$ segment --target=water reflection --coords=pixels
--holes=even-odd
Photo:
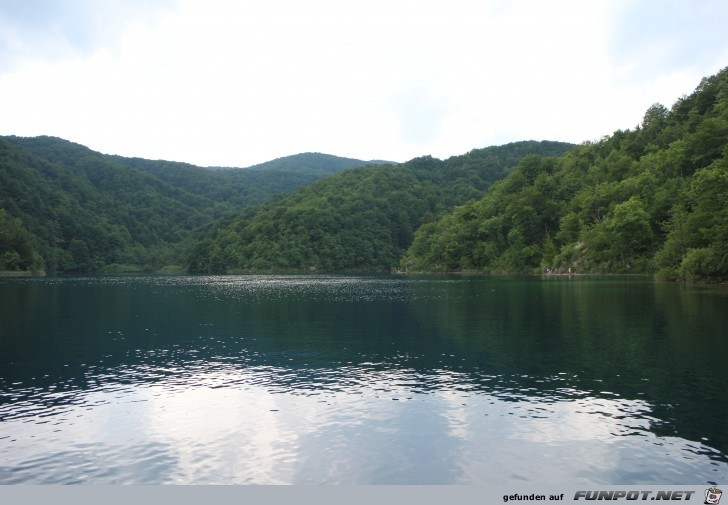
[[[274,369],[241,371],[233,368],[191,375],[188,381],[141,383],[80,393],[73,404],[55,407],[44,414],[29,412],[4,420],[5,432],[14,434],[3,442],[2,460],[15,463],[0,468],[2,483],[28,482],[193,483],[361,483],[467,483],[542,482],[611,483],[621,481],[648,483],[694,482],[696,472],[721,481],[727,474],[714,449],[677,438],[658,437],[649,431],[654,420],[649,404],[639,400],[605,399],[574,392],[571,399],[549,396],[529,399],[526,394],[459,390],[448,386],[464,379],[451,372],[435,373],[427,379],[440,385],[425,391],[415,392],[406,373],[355,374],[349,385],[338,388],[283,388]]]
[[[261,277],[101,278],[1,282],[3,324],[0,330],[0,482],[219,483],[477,483],[697,483],[726,481],[728,436],[722,416],[704,416],[708,405],[716,412],[728,412],[726,371],[703,366],[706,359],[727,349],[719,334],[724,328],[726,297],[720,292],[688,293],[680,288],[630,280],[560,282],[506,278]]]

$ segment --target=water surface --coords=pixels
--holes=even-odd
[[[0,483],[249,484],[699,484],[728,482],[728,338],[728,290],[723,287],[686,287],[637,278],[258,276],[209,277],[117,277],[0,279]]]

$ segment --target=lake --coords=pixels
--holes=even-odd
[[[175,277],[0,278],[0,484],[495,484],[499,485],[578,484],[662,484],[699,485],[728,482],[728,287],[663,284],[641,277],[373,276],[185,276]]]

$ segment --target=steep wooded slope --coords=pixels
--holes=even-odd
[[[679,99],[670,110],[657,103],[648,109],[641,124],[632,130],[620,131],[595,143],[585,143],[559,159],[524,158],[517,169],[505,179],[494,185],[482,199],[457,208],[442,218],[419,229],[400,267],[410,271],[445,271],[528,272],[537,270],[592,272],[659,272],[660,277],[718,281],[728,279],[728,69],[712,77],[705,78],[691,95]]]

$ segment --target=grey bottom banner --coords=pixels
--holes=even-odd
[[[162,503],[215,505],[260,503],[271,504],[383,504],[461,504],[581,502],[585,503],[606,502],[671,502],[720,504],[723,492],[718,486],[705,485],[699,486],[632,486],[526,487],[519,489],[515,487],[455,486],[200,486],[107,486],[103,485],[45,486],[8,485],[0,487],[0,504],[59,504],[78,505],[88,503],[108,505],[123,504],[143,505],[148,503],[158,505]]]

